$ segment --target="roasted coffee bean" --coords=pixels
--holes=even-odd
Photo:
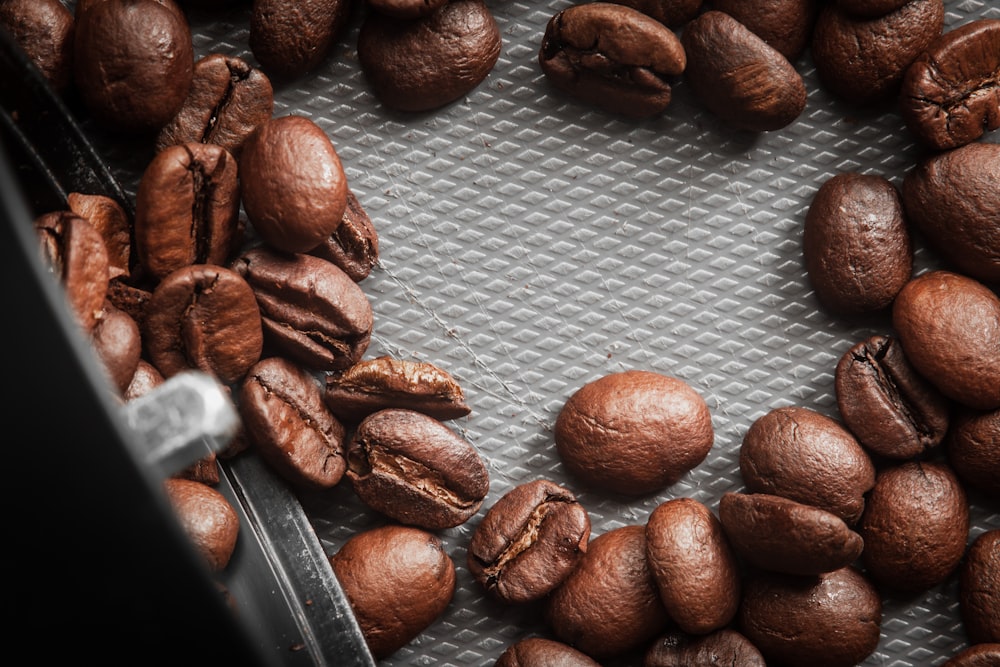
[[[507,647],[494,664],[495,667],[601,667],[598,663],[585,654],[566,644],[558,641],[541,637],[527,637]]]
[[[489,476],[484,461],[473,446],[436,419],[415,411],[400,409],[385,409],[367,416],[358,426],[347,449],[348,466],[347,475],[358,497],[371,508],[403,523],[433,530],[453,527],[465,522],[477,512],[489,491]]]
[[[810,47],[818,78],[825,89],[846,101],[861,104],[880,102],[898,95],[905,71],[917,56],[941,34],[944,26],[944,0],[910,0],[897,9],[874,18],[859,17],[848,13],[837,3],[829,2],[823,6],[816,21]]]
[[[373,325],[373,311],[368,297],[355,282],[335,265],[312,255],[278,253],[262,245],[244,251],[231,266],[251,286],[259,308],[266,343],[280,354],[316,370],[337,370],[347,368],[359,361],[369,344]]]
[[[959,594],[960,612],[964,628],[971,643],[1000,643],[1000,529],[986,530],[975,538],[969,547],[961,567],[959,581]]]
[[[173,145],[199,142],[219,145],[237,158],[247,137],[259,126],[271,118],[273,110],[273,90],[269,78],[260,70],[238,57],[213,52],[195,62],[190,92],[177,114],[159,132],[155,145],[157,153]]]
[[[881,176],[843,171],[826,180],[813,197],[805,218],[802,237],[803,257],[809,280],[820,303],[834,314],[841,316],[853,316],[882,310],[890,306],[896,295],[911,277],[913,265],[913,248],[899,192],[889,180]]]
[[[672,100],[672,81],[684,72],[687,62],[686,54],[675,33],[657,20],[630,6],[605,2],[591,2],[571,6],[555,14],[547,24],[538,57],[541,70],[555,88],[587,104],[608,112],[634,118],[652,117],[665,111]]]
[[[117,308],[106,300],[103,309],[91,334],[90,342],[100,363],[105,370],[114,389],[120,394],[127,390],[134,376],[141,357],[142,348],[141,331],[135,320],[125,312]]]
[[[385,15],[404,20],[418,18],[430,14],[449,0],[367,0],[368,6],[373,10]]]
[[[109,278],[114,279],[120,276],[128,277],[131,272],[132,225],[126,212],[119,202],[105,195],[70,192],[67,197],[69,210],[81,217],[87,219],[103,238],[109,261]]]
[[[469,570],[475,580],[499,600],[510,603],[530,602],[542,598],[565,580],[586,550],[590,535],[590,519],[585,509],[570,491],[548,480],[540,479],[514,486],[489,509],[470,539],[467,558]]]
[[[359,361],[341,372],[329,374],[326,380],[325,400],[333,413],[345,423],[355,424],[371,413],[387,408],[403,408],[418,411],[440,420],[448,420],[468,415],[471,411],[460,385],[448,372],[430,363],[381,356],[374,359]]]
[[[124,401],[129,401],[144,395],[162,384],[165,380],[162,374],[150,363],[144,359],[140,358],[132,378],[122,397]]]
[[[394,525],[386,525],[354,534],[330,559],[332,568],[345,593],[373,657],[378,661],[394,653],[415,638],[445,611],[453,598],[456,581],[455,567],[437,536],[418,528]]]
[[[743,560],[757,568],[786,574],[815,575],[833,571],[852,564],[862,554],[863,540],[841,518],[823,509],[771,494],[753,493],[726,493],[720,499],[719,518],[730,544]]]
[[[793,63],[807,48],[821,3],[821,0],[711,0],[711,8],[727,13],[741,23]]]
[[[954,472],[945,463],[909,461],[880,470],[857,529],[864,540],[863,562],[867,572],[880,586],[899,591],[922,591],[941,583],[956,569],[965,551],[969,527],[969,507],[965,492]]]
[[[892,459],[910,459],[941,445],[949,426],[951,403],[912,367],[896,337],[876,335],[851,347],[839,360],[835,370],[835,388],[839,412],[845,425],[865,448],[874,454]]]
[[[342,222],[330,236],[308,252],[336,264],[356,282],[366,279],[379,260],[378,235],[373,223],[354,193],[348,187],[347,198],[347,205]]]
[[[375,96],[383,105],[394,110],[411,112],[432,110],[454,102],[472,91],[485,79],[498,61],[501,48],[500,32],[492,13],[483,0],[450,0],[428,15],[415,19],[397,19],[378,12],[368,12],[359,31],[357,46],[358,57],[363,73]]]
[[[79,6],[76,11],[74,47],[74,82],[86,107],[98,122],[111,131],[122,133],[144,133],[157,131],[178,112],[188,95],[193,75],[194,56],[191,32],[183,11],[173,0],[96,0]]]
[[[675,29],[680,28],[698,14],[704,0],[610,0],[618,4],[625,5],[642,12],[668,27]]]
[[[641,525],[627,525],[612,529],[592,539],[585,554],[564,582],[546,599],[543,615],[555,638],[574,647],[599,661],[638,649],[666,630],[671,621],[661,602],[646,557],[645,527]]]
[[[875,483],[875,469],[870,457],[850,432],[839,422],[811,409],[796,406],[777,407],[755,420],[744,435],[739,454],[740,471],[747,489],[750,493],[765,493],[784,497],[831,512],[852,525],[862,514],[865,504],[865,495]]]
[[[657,491],[673,484],[706,458],[714,442],[714,433],[710,411],[703,398],[683,380],[646,370],[630,370],[606,375],[581,387],[566,401],[555,422],[554,438],[558,454],[570,473],[589,485],[622,494],[639,495]]]
[[[168,478],[163,484],[169,501],[183,529],[210,570],[217,572],[226,569],[235,550],[240,530],[239,516],[231,504],[221,492],[201,482],[178,478]]]
[[[223,147],[212,144],[188,143],[171,146],[157,154],[144,170],[136,195],[135,240],[138,261],[153,279],[160,279],[176,269],[193,264],[226,264],[239,237],[237,222],[240,202],[236,160]]]
[[[985,132],[1000,127],[1000,19],[979,19],[944,33],[933,42],[906,68],[901,87],[899,109],[908,128],[926,147],[937,150],[947,150],[968,144],[980,138]]]
[[[342,164],[334,146],[323,130],[311,120],[302,116],[290,115],[271,119],[260,126],[244,143],[239,162],[239,170],[242,202],[250,222],[262,240],[276,249],[288,252],[307,252],[326,240],[342,222],[346,210],[348,186]]]
[[[659,504],[649,516],[645,529],[647,559],[663,604],[671,618],[682,631],[694,634],[706,634],[728,625],[735,615],[739,604],[741,585],[739,567],[735,554],[718,519],[704,504],[691,498],[676,498]]]
[[[966,487],[1000,500],[1000,409],[986,412],[962,409],[953,418],[945,443],[948,462]]]
[[[924,235],[936,252],[967,276],[985,282],[1000,282],[1000,228],[993,222],[1000,217],[1000,194],[995,186],[996,174],[1000,172],[1000,144],[974,142],[958,148],[924,157],[904,175],[901,191],[902,199],[908,218]]]
[[[329,411],[323,401],[320,385],[310,373],[287,360],[279,357],[270,357],[261,360],[250,369],[243,381],[238,402],[240,415],[247,436],[261,457],[284,478],[297,487],[329,488],[341,481],[346,468],[344,448],[345,429]]]
[[[994,667],[1000,663],[1000,643],[988,643],[984,644],[974,644],[962,650],[942,665],[942,667]]]
[[[767,667],[764,659],[757,648],[742,634],[732,629],[726,628],[701,636],[693,636],[678,632],[669,633],[660,637],[649,648],[644,656],[643,667],[719,667],[727,665],[734,667]]]
[[[882,602],[880,592],[863,573],[851,566],[813,577],[803,577],[760,571],[750,574],[745,580],[744,593],[738,617],[738,628],[760,651],[769,665],[789,667],[807,665],[822,667],[853,667],[863,662],[878,646],[882,621]]]
[[[56,92],[65,93],[72,84],[73,70],[73,44],[75,29],[74,14],[59,0],[4,0],[0,5],[0,27],[6,28],[11,36]]]
[[[295,78],[313,70],[322,63],[345,30],[355,4],[354,0],[253,0],[249,28],[249,46],[255,58],[270,76],[285,79]]]
[[[221,266],[198,264],[179,269],[164,277],[154,290],[149,302],[143,333],[150,360],[166,378],[186,369],[197,369],[214,376],[224,384],[234,384],[241,381],[247,372],[260,358],[263,344],[261,317],[252,289],[239,274]]]
[[[975,409],[990,410],[1000,408],[1000,298],[982,283],[957,273],[938,270],[925,273],[911,280],[898,295],[892,310],[893,324],[908,359],[917,371],[946,396],[959,403]]]
[[[34,222],[34,227],[39,240],[43,263],[52,273],[66,295],[70,311],[83,332],[89,335],[96,325],[103,308],[109,284],[110,265],[106,248],[100,233],[85,219],[69,211],[57,211],[40,215]]]
[[[144,330],[148,302],[152,295],[152,290],[130,284],[122,276],[109,281],[106,298],[115,307],[129,314],[139,326],[140,330]]]

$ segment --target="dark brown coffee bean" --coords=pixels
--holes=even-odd
[[[911,276],[913,265],[913,250],[900,196],[895,186],[885,177],[849,172],[842,172],[826,180],[815,194],[805,217],[802,240],[804,261],[810,283],[821,305],[837,315],[850,316],[886,309]]]
[[[614,657],[640,648],[667,629],[670,619],[660,600],[646,557],[645,527],[641,525],[628,525],[612,529],[592,539],[585,554],[565,581],[547,599],[543,615],[556,639],[568,644],[598,660]]]
[[[386,525],[354,534],[330,559],[331,565],[346,595],[373,657],[380,660],[394,653],[415,638],[446,610],[454,595],[456,579],[454,564],[435,535],[418,528],[394,525]]]
[[[735,630],[726,628],[701,636],[695,636],[674,632],[661,636],[647,651],[644,657],[643,667],[719,667],[727,665],[734,667],[767,667],[764,659],[757,648],[744,636]]]
[[[257,246],[246,251],[233,262],[233,268],[251,287],[258,304],[266,343],[279,353],[315,370],[337,370],[347,368],[359,361],[369,344],[373,325],[373,313],[370,301],[360,287],[335,265],[312,255],[278,253],[264,246]]]
[[[348,184],[340,158],[326,133],[310,119],[295,114],[271,119],[260,126],[244,143],[239,163],[242,202],[249,220],[263,241],[276,249],[288,252],[307,252],[326,240],[342,222],[347,206]]]
[[[108,196],[70,192],[66,198],[70,211],[88,220],[103,238],[109,261],[109,278],[114,279],[120,276],[129,276],[131,272],[132,225],[127,213],[118,202]]]
[[[880,593],[866,576],[851,566],[813,577],[805,577],[758,571],[745,578],[744,594],[738,616],[739,629],[760,651],[769,665],[789,667],[807,665],[822,667],[853,667],[864,661],[878,646],[882,621],[882,603]]]
[[[329,411],[323,401],[320,385],[311,374],[286,359],[271,357],[260,360],[250,369],[242,383],[238,405],[245,432],[258,453],[281,476],[297,487],[331,488],[341,481],[346,468],[344,448],[345,429]]]
[[[76,322],[87,335],[93,330],[102,312],[109,284],[110,265],[106,248],[100,233],[85,219],[69,211],[58,211],[43,214],[34,220],[34,227],[39,240],[42,259],[66,294],[68,306]]]
[[[58,93],[65,93],[72,83],[73,69],[73,45],[75,29],[74,14],[59,0],[6,0],[0,3],[0,26],[6,29],[51,86]]]
[[[501,37],[494,17],[483,0],[450,0],[428,15],[415,19],[397,19],[378,12],[369,12],[362,23],[358,37],[358,58],[364,74],[376,98],[385,106],[395,110],[411,112],[432,110],[454,102],[474,90],[487,76],[498,61],[501,48]]]
[[[849,528],[841,518],[823,509],[778,496],[758,493],[725,493],[719,502],[719,519],[734,550],[748,563],[758,568],[787,574],[814,575],[833,571],[852,564],[862,554],[863,542],[861,536]]]
[[[212,486],[218,485],[220,481],[220,474],[218,464],[218,458],[216,454],[212,453],[196,461],[172,476],[174,478],[184,479],[198,482]]]
[[[986,530],[975,538],[969,547],[960,571],[959,584],[959,595],[960,611],[966,633],[971,643],[1000,643],[1000,529]]]
[[[739,456],[741,475],[749,492],[776,495],[827,510],[852,525],[861,515],[865,505],[865,495],[874,485],[875,469],[870,457],[850,432],[839,422],[811,409],[795,406],[788,406],[773,409],[753,422],[743,438]]]
[[[113,387],[120,394],[126,391],[134,376],[140,360],[142,349],[141,331],[135,320],[125,312],[117,308],[106,300],[101,314],[91,334],[90,342]]]
[[[1000,282],[1000,228],[992,222],[1000,216],[1000,194],[995,186],[996,174],[1000,172],[1000,145],[977,142],[923,158],[905,174],[901,189],[902,199],[908,218],[925,236],[936,252],[967,276],[985,282]]]
[[[139,326],[140,330],[144,330],[148,302],[152,295],[152,291],[129,283],[122,276],[109,281],[106,298],[115,307],[129,314]]]
[[[345,423],[354,424],[370,414],[385,408],[403,408],[418,411],[440,420],[448,420],[468,415],[471,411],[460,385],[448,372],[430,363],[381,356],[374,359],[359,361],[341,372],[327,375],[325,399],[332,412]]]
[[[240,530],[239,517],[232,505],[219,491],[203,483],[179,478],[170,478],[164,481],[164,487],[169,501],[183,529],[211,571],[217,572],[226,568],[235,550]]]
[[[489,509],[470,539],[467,558],[469,570],[475,580],[497,599],[510,603],[521,603],[540,599],[557,587],[571,572],[587,548],[590,534],[590,519],[585,509],[570,491],[548,480],[540,479],[514,486]]]
[[[996,667],[1000,662],[1000,643],[988,643],[986,644],[976,644],[968,647],[962,650],[942,665],[942,667]]]
[[[727,13],[741,23],[793,63],[805,50],[808,45],[819,9],[821,4],[820,0],[711,0],[711,5],[714,9]]]
[[[994,498],[1000,499],[1000,409],[986,412],[962,409],[954,417],[945,441],[948,462],[966,487],[983,493]]]
[[[353,192],[348,188],[346,209],[342,222],[330,236],[309,252],[335,264],[351,277],[355,282],[359,282],[367,277],[379,260],[378,234],[370,218]]]
[[[949,427],[951,403],[913,368],[896,337],[875,335],[851,347],[840,359],[835,369],[835,387],[839,412],[844,423],[865,448],[877,455],[893,459],[913,458],[941,444]]]
[[[893,307],[893,324],[907,357],[916,370],[952,400],[974,409],[989,410],[1000,408],[1000,298],[987,287],[975,280],[953,272],[939,270],[925,273],[911,280],[900,292]]]
[[[259,126],[271,118],[273,110],[273,90],[269,78],[261,71],[240,58],[213,52],[194,63],[190,92],[177,114],[160,130],[155,143],[156,151],[160,152],[173,145],[192,143],[209,143],[221,146],[237,158],[246,139]]]
[[[682,631],[694,634],[705,634],[726,626],[735,616],[739,602],[741,587],[739,565],[719,520],[704,504],[691,498],[676,498],[659,504],[649,516],[645,529],[647,559],[663,604],[671,618]]]
[[[858,531],[864,540],[863,560],[867,573],[882,586],[900,591],[922,591],[941,583],[956,569],[965,551],[969,525],[969,507],[966,495],[957,477],[949,467],[940,463],[910,461],[881,470],[870,494],[865,512],[858,524]]]
[[[151,362],[168,378],[182,370],[197,369],[213,375],[224,384],[240,383],[248,370],[260,359],[263,343],[260,313],[252,289],[239,274],[221,266],[198,264],[179,269],[168,275],[157,285],[150,298],[143,334]]]
[[[558,641],[541,637],[527,637],[507,647],[494,664],[495,667],[601,667],[598,663],[585,654],[566,644]]]
[[[542,72],[557,89],[587,104],[608,112],[634,118],[652,117],[665,111],[672,98],[672,81],[684,72],[687,62],[686,53],[675,33],[657,20],[630,6],[605,2],[592,2],[571,6],[555,14],[547,24],[538,57]]]
[[[129,385],[123,393],[123,401],[129,401],[144,395],[162,384],[165,380],[164,376],[154,366],[144,359],[140,359]]]
[[[672,485],[706,458],[714,442],[711,414],[705,401],[690,385],[679,379],[644,370],[633,370],[609,374],[584,385],[567,400],[557,418],[554,429],[554,438],[558,454],[570,472],[589,485],[623,494],[636,495],[650,493]]]
[[[255,58],[270,76],[285,79],[295,78],[315,69],[322,63],[345,30],[355,4],[354,0],[253,0],[249,31],[249,46]]]
[[[237,240],[237,219],[240,203],[236,160],[223,147],[212,144],[188,143],[169,147],[155,156],[143,172],[136,196],[135,243],[139,262],[151,277],[159,279],[179,268],[194,264],[226,264]]]
[[[489,491],[489,475],[483,460],[473,446],[436,419],[415,411],[400,409],[386,409],[369,415],[358,426],[347,449],[348,463],[347,476],[360,499],[373,509],[403,523],[433,530],[453,527],[465,522],[477,512]]]
[[[430,14],[449,0],[367,0],[368,6],[373,10],[391,17],[402,19],[415,19]]]
[[[815,25],[810,47],[817,74],[823,87],[837,96],[854,103],[865,104],[886,100],[898,94],[903,75],[911,62],[941,34],[944,26],[944,0],[910,0],[897,9],[874,18],[859,17],[846,12],[836,3],[827,3],[821,10]]]

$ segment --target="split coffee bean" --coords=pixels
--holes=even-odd
[[[368,277],[379,260],[379,241],[377,231],[371,219],[352,190],[348,187],[347,198],[347,206],[341,223],[328,238],[308,252],[324,259],[338,266],[357,283]]]
[[[270,76],[286,80],[301,76],[317,68],[329,54],[332,48],[345,31],[355,3],[351,0],[253,0],[249,28],[249,46],[255,58]]]
[[[967,552],[961,567],[959,579],[959,607],[965,631],[971,643],[1000,643],[1000,529],[993,529],[984,532],[974,539]]]
[[[961,409],[955,416],[945,441],[948,462],[966,487],[985,494],[990,497],[1000,500],[1000,409],[984,412],[968,409]]]
[[[222,493],[204,483],[180,478],[168,478],[163,484],[169,501],[183,529],[211,571],[218,572],[227,567],[235,550],[240,530],[239,515]]]
[[[821,4],[821,0],[712,0],[711,4],[712,8],[729,14],[789,60],[794,63],[807,48]]]
[[[541,637],[527,637],[507,647],[494,664],[494,667],[539,667],[543,666],[554,667],[600,667],[599,663],[580,651],[564,643]]]
[[[765,661],[759,650],[741,633],[731,628],[725,628],[703,635],[691,635],[679,632],[670,632],[658,638],[650,647],[644,656],[643,667],[714,667],[728,665],[735,667],[766,667]]]
[[[61,0],[6,0],[0,3],[0,26],[7,29],[10,35],[57,93],[64,93],[72,86],[73,74],[73,45],[75,30],[75,17]]]

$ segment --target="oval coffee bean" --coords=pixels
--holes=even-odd
[[[895,459],[913,458],[941,444],[949,427],[951,404],[926,380],[909,363],[896,337],[876,335],[853,346],[839,360],[835,370],[835,387],[838,408],[844,423],[866,449],[880,456]]]
[[[786,57],[730,15],[717,10],[710,10],[688,23],[681,34],[681,42],[689,60],[683,78],[700,102],[711,112],[734,127],[753,132],[771,131],[786,127],[802,114],[806,103],[806,89],[802,78]]]
[[[987,643],[985,644],[976,644],[969,646],[958,653],[942,665],[942,667],[994,667],[1000,663],[1000,643]]]
[[[907,357],[918,372],[936,386],[939,391],[958,403],[980,410],[1000,409],[1000,298],[987,287],[975,280],[953,272],[939,270],[925,273],[911,280],[900,292],[893,307],[892,321]]]
[[[1000,409],[986,412],[962,409],[955,416],[945,442],[948,462],[966,487],[1000,500]]]
[[[454,595],[456,578],[454,564],[435,535],[418,528],[395,525],[386,525],[354,534],[330,559],[331,566],[346,595],[373,657],[377,660],[385,659],[414,639],[446,610]]]
[[[139,363],[142,350],[141,331],[135,320],[125,312],[106,301],[97,323],[91,333],[90,342],[113,387],[121,394],[126,390],[131,382]]]
[[[931,149],[946,150],[965,145],[977,140],[987,131],[1000,128],[1000,81],[997,76],[1000,66],[1000,19],[978,19],[953,29],[938,37],[909,65],[902,80],[899,110],[908,128],[920,142]]]
[[[0,26],[4,27],[57,93],[64,93],[72,86],[73,69],[75,22],[74,14],[59,0],[8,0],[0,3]]]
[[[539,479],[515,486],[497,501],[487,512],[471,537],[467,558],[469,570],[475,580],[497,599],[510,603],[528,602],[542,598],[560,584],[568,576],[586,550],[590,535],[590,520],[586,511],[570,491],[548,480]]]
[[[543,665],[549,667],[601,667],[598,663],[585,654],[566,644],[558,641],[541,637],[527,637],[507,647],[492,667],[539,667]]]
[[[650,647],[644,656],[643,667],[714,667],[728,665],[735,667],[767,667],[764,659],[759,650],[742,634],[730,628],[726,628],[701,636],[695,636],[677,632],[669,633],[660,637]]]
[[[813,197],[804,221],[802,241],[803,256],[809,280],[821,304],[835,314],[849,317],[886,309],[911,276],[913,264],[913,250],[900,196],[895,186],[885,177],[843,171],[825,181]]]
[[[368,416],[359,424],[347,448],[348,469],[346,473],[358,497],[371,508],[403,523],[433,530],[453,527],[465,522],[479,510],[489,490],[489,476],[484,462],[474,447],[438,420],[418,412],[402,409],[385,409]]]
[[[342,221],[328,238],[308,252],[327,260],[338,266],[357,283],[366,278],[379,260],[379,250],[378,235],[373,223],[354,193],[348,188],[346,210]]]
[[[538,57],[542,72],[556,88],[581,101],[605,111],[635,118],[651,117],[661,113],[668,107],[672,97],[671,80],[682,74],[686,66],[686,55],[676,34],[660,22],[639,10],[626,5],[604,2],[591,2],[571,6],[555,14],[547,24]]]
[[[963,622],[963,626],[971,643],[1000,643],[1000,529],[986,530],[975,538],[969,547],[960,571],[959,584],[959,594],[960,612]]]
[[[266,72],[277,78],[290,79],[303,75],[319,66],[346,29],[353,5],[352,0],[253,0],[249,28],[249,46],[254,56]]]
[[[880,470],[857,529],[864,540],[863,562],[869,575],[882,586],[900,591],[922,591],[941,583],[956,569],[965,551],[969,526],[969,507],[965,492],[953,471],[943,463],[910,461]]]
[[[794,62],[805,50],[809,43],[815,21],[821,4],[820,0],[712,0],[712,8],[726,13],[730,15],[787,58],[790,62]]]
[[[218,572],[226,568],[234,552],[240,531],[239,516],[231,504],[222,493],[203,483],[187,479],[171,478],[164,481],[164,487],[169,501],[183,529],[210,570]]]

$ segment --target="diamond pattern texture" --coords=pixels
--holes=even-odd
[[[805,112],[787,129],[756,135],[734,131],[702,109],[681,80],[668,110],[655,120],[625,121],[582,106],[549,87],[536,62],[544,25],[566,0],[532,3],[488,0],[504,38],[500,59],[488,78],[464,99],[431,113],[399,114],[383,108],[368,89],[354,50],[361,13],[322,67],[276,90],[275,115],[302,114],[315,120],[333,140],[353,188],[380,233],[381,263],[363,284],[377,315],[369,357],[384,354],[432,362],[454,374],[465,390],[473,414],[448,424],[480,450],[492,474],[491,491],[480,513],[463,526],[438,532],[457,567],[458,587],[448,612],[384,665],[491,666],[506,646],[526,636],[548,633],[537,606],[507,607],[486,598],[465,568],[466,545],[483,512],[514,485],[543,476],[572,489],[591,514],[594,536],[623,525],[643,522],[657,504],[674,497],[694,497],[715,510],[723,492],[742,490],[737,458],[742,436],[752,421],[778,405],[801,405],[837,417],[832,372],[841,354],[855,342],[890,329],[887,313],[853,322],[831,318],[814,300],[801,259],[800,232],[812,196],[824,181],[842,170],[881,174],[898,184],[919,152],[891,106],[857,110],[822,91],[807,53],[796,64],[810,91]],[[654,496],[628,500],[581,487],[567,476],[555,452],[551,428],[564,401],[585,382],[624,369],[651,369],[686,380],[705,398],[712,412],[717,439],[708,458],[675,485]],[[863,665],[897,667],[941,664],[965,644],[956,601],[955,581],[910,599],[886,598],[881,643]],[[385,521],[361,505],[345,483],[328,493],[303,496],[303,502],[329,554],[355,533]],[[254,61],[248,47],[249,8],[240,6],[226,11],[188,10],[198,55],[219,51]],[[978,17],[1000,18],[993,0],[947,0],[946,30]],[[124,182],[133,188],[149,154],[107,146]],[[975,501],[971,538],[1000,524],[996,506]],[[936,264],[933,252],[919,248],[918,271]]]

